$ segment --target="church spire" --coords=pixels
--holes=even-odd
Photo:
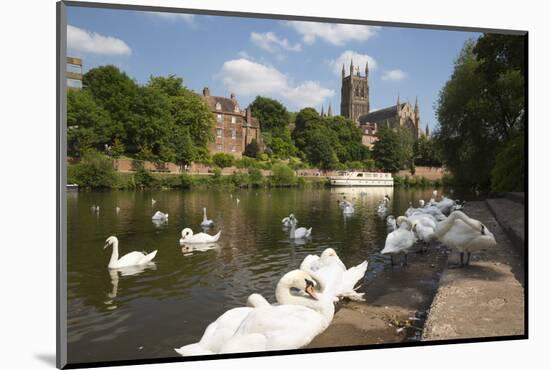
[[[400,96],[398,92],[397,103],[397,105],[396,105],[399,110],[400,104]]]
[[[430,134],[429,129],[429,125],[427,122],[426,127],[425,133],[426,137],[429,137]]]
[[[332,115],[331,102],[329,102],[329,105],[327,115],[329,117],[333,116]]]
[[[415,106],[414,110],[417,115],[419,113],[418,98],[419,97],[416,97]]]
[[[342,79],[346,78],[345,77],[345,67],[343,62],[342,67]]]
[[[353,63],[353,59],[351,59],[350,66],[350,75],[353,75],[354,68]]]
[[[366,62],[365,71],[365,76],[368,77],[369,72],[368,61]]]

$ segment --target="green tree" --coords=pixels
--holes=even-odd
[[[82,187],[99,188],[112,188],[116,182],[116,174],[113,168],[111,159],[95,150],[89,150],[84,152],[80,163],[75,166],[72,175],[75,182]]]
[[[234,164],[234,159],[233,155],[225,153],[217,153],[212,156],[212,160],[215,165],[221,168],[230,167]]]
[[[436,141],[425,136],[421,136],[414,144],[413,148],[414,164],[420,166],[441,167],[441,157],[439,148]]]
[[[525,168],[524,151],[524,143],[525,139],[523,134],[520,134],[505,143],[496,156],[495,166],[493,168],[491,172],[491,190],[496,192],[517,191],[524,191],[524,172]]]
[[[117,158],[118,158],[124,154],[125,153],[125,149],[124,145],[121,140],[120,140],[117,138],[115,138],[111,149],[111,153],[112,157]]]
[[[387,172],[395,173],[400,170],[403,162],[399,148],[400,144],[400,136],[396,131],[389,128],[382,128],[377,132],[378,140],[373,144],[372,154],[377,167],[382,169]]]
[[[273,184],[281,186],[288,186],[296,184],[296,176],[295,171],[290,168],[290,167],[286,165],[281,163],[273,164],[272,171],[272,177],[271,177]]]

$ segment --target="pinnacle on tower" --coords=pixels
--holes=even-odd
[[[353,65],[353,59],[351,59],[350,66],[350,75],[353,75],[354,66]]]
[[[342,79],[346,78],[345,77],[345,71],[344,62],[342,65]]]
[[[419,111],[418,101],[418,97],[416,97],[415,106],[415,112],[418,113]]]
[[[398,92],[397,103],[397,107],[399,110],[400,104],[400,97]]]
[[[327,116],[330,117],[332,116],[331,104],[329,101],[328,113],[327,111]]]
[[[324,115],[324,107],[322,104],[320,116],[323,117]]]
[[[426,129],[425,131],[426,137],[429,137],[429,124],[426,124]]]
[[[368,65],[368,61],[366,62],[365,71],[365,76],[368,77],[369,71]]]

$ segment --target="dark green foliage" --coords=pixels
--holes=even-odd
[[[98,188],[112,188],[116,182],[116,174],[113,168],[111,159],[108,157],[94,150],[89,150],[83,153],[81,162],[79,164],[75,165],[73,170],[71,170],[71,181],[83,187]]]
[[[134,175],[134,181],[136,185],[136,186],[146,188],[151,188],[156,186],[157,184],[155,177],[151,174],[151,172],[147,170],[143,167],[142,166],[137,169],[137,170]]]
[[[502,177],[492,175],[494,168],[513,168],[502,162],[510,159],[497,155],[497,151],[513,139],[521,134],[525,127],[524,64],[524,40],[523,36],[484,34],[475,42],[467,43],[455,63],[453,74],[442,90],[436,107],[440,128],[435,136],[439,143],[443,162],[453,175],[453,181],[458,185],[477,186],[483,189],[496,188],[506,190],[503,184],[515,187],[513,183],[502,181]],[[513,177],[523,178],[524,166],[517,166]],[[495,187],[490,184],[498,178],[500,184]]]
[[[234,164],[235,159],[233,155],[225,153],[217,153],[212,156],[212,160],[214,164],[215,165],[221,168],[230,167]]]
[[[404,163],[403,150],[398,149],[401,145],[401,137],[396,130],[385,128],[381,128],[378,132],[378,139],[374,144],[372,154],[377,167],[387,172],[396,173],[401,169]]]
[[[491,172],[491,190],[495,192],[518,191],[524,191],[524,172],[525,168],[524,151],[524,136],[521,134],[511,139],[506,143],[503,146],[496,156],[496,163]]]
[[[249,181],[252,186],[257,187],[262,186],[263,184],[263,178],[262,174],[260,170],[256,168],[249,168],[248,173]]]
[[[294,170],[293,170],[288,166],[279,162],[278,164],[273,165],[272,170],[271,182],[277,186],[291,186],[296,184],[297,178]]]
[[[441,160],[441,156],[440,149],[436,140],[429,138],[425,136],[421,136],[413,145],[414,164],[420,166],[439,167],[442,165]]]

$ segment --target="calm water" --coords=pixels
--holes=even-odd
[[[379,255],[386,236],[385,222],[376,215],[376,206],[386,193],[391,196],[391,214],[401,215],[412,200],[429,199],[432,190],[394,190],[386,188],[367,188],[363,189],[279,190],[196,191],[74,192],[68,194],[68,344],[69,362],[103,361],[176,356],[173,348],[199,340],[206,326],[227,309],[244,305],[249,293],[258,292],[274,302],[274,288],[279,278],[285,273],[298,267],[305,255],[321,253],[327,247],[333,247],[348,267],[369,259],[366,283],[383,280],[384,274],[398,275],[400,271],[388,271],[388,261]],[[109,235],[118,236],[120,255],[133,251],[158,251],[154,265],[121,272],[108,271],[107,267],[112,248],[102,249]],[[214,249],[190,252],[179,246],[180,231],[186,226],[199,233],[203,207],[207,207],[208,217],[216,222],[209,234],[222,230],[221,238]],[[281,226],[281,219],[293,211],[301,226],[313,227],[311,241],[293,244]],[[344,217],[336,202],[344,196],[355,204],[355,213],[350,217]],[[150,218],[157,209],[169,214],[168,224],[155,225]],[[91,211],[93,203],[101,206],[98,214]],[[152,207],[151,198],[158,200]]]

